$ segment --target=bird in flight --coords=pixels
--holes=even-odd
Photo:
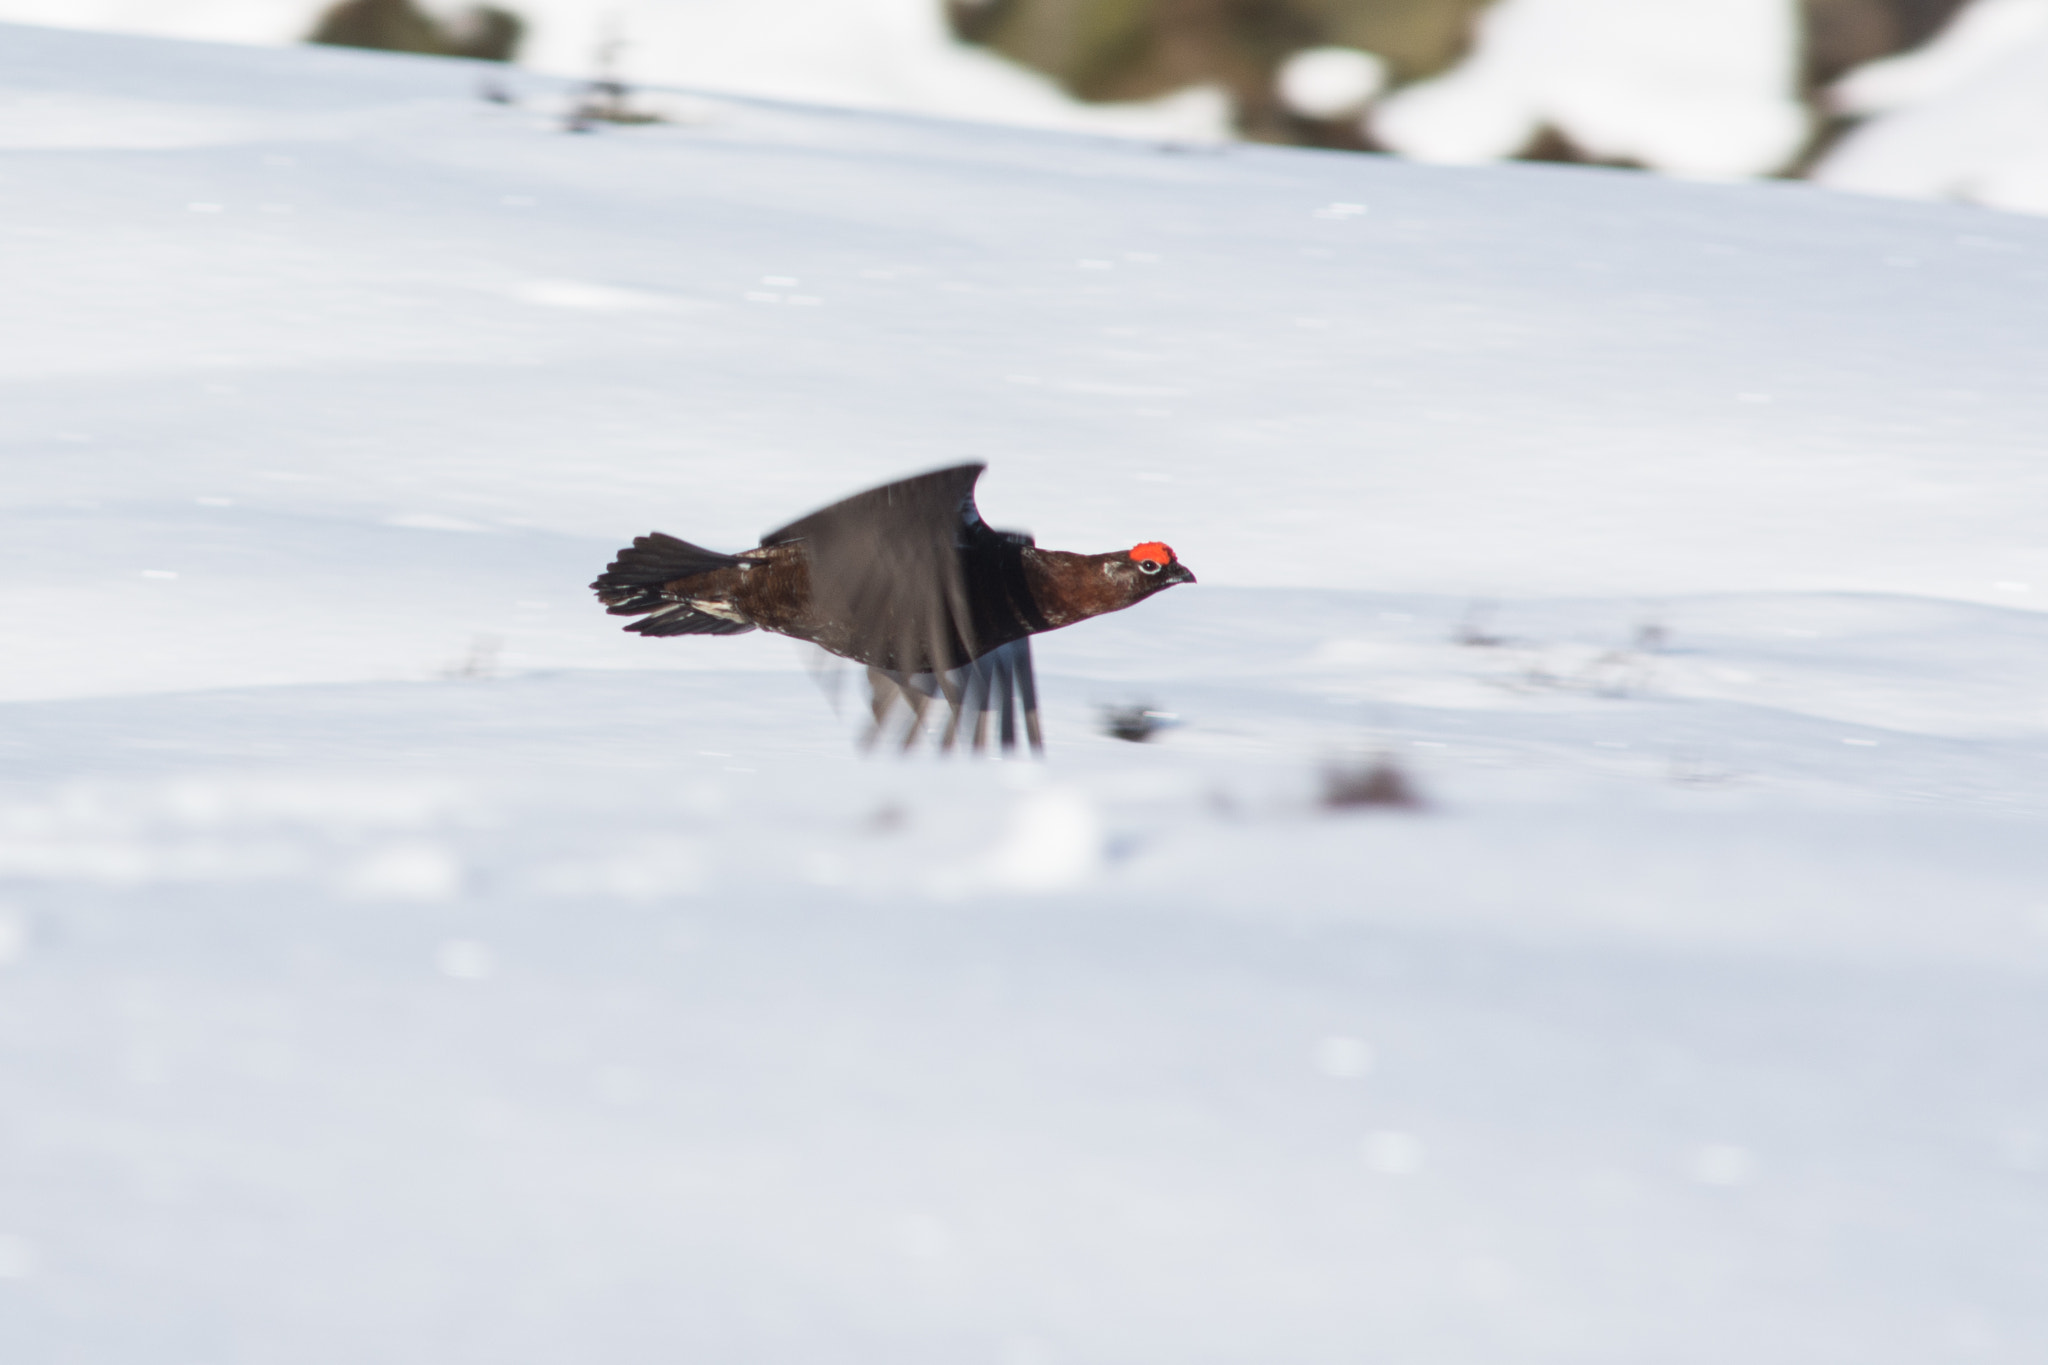
[[[642,617],[624,629],[649,636],[738,634],[758,628],[804,640],[866,666],[872,695],[870,744],[886,730],[899,707],[909,712],[902,746],[915,745],[934,703],[943,699],[949,713],[939,742],[942,751],[953,748],[966,728],[975,751],[986,750],[993,716],[1003,750],[1015,749],[1018,710],[1032,751],[1043,749],[1029,636],[1127,607],[1195,576],[1159,541],[1095,555],[1039,549],[1029,534],[989,528],[975,506],[974,487],[985,466],[975,462],[943,469],[864,491],[768,533],[757,548],[727,555],[657,532],[636,538],[591,585],[611,615]]]

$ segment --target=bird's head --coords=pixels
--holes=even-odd
[[[1130,549],[1093,554],[1030,550],[1036,605],[1052,628],[1129,607],[1177,584],[1197,581],[1169,547],[1159,542],[1143,542]]]
[[[1126,579],[1135,596],[1145,596],[1180,583],[1195,583],[1196,576],[1179,561],[1171,548],[1162,542],[1144,542],[1133,547],[1123,558],[1110,560],[1113,572]]]

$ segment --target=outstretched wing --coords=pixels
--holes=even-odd
[[[1001,750],[1008,752],[1016,748],[1019,710],[1028,744],[1035,754],[1044,751],[1029,639],[1022,636],[946,673],[907,675],[871,667],[869,673],[874,723],[864,742],[871,746],[895,723],[899,704],[906,712],[900,744],[907,750],[915,745],[923,733],[932,702],[943,695],[951,712],[938,741],[941,752],[951,751],[966,732],[966,746],[977,753],[986,751],[993,717]]]
[[[984,523],[974,503],[974,486],[985,466],[977,463],[943,469],[862,492],[763,536],[763,546],[802,542],[808,559],[812,608],[820,625],[813,639],[833,652],[903,678],[929,674],[944,684],[949,674],[994,649],[1046,626],[1026,587],[1020,555],[1030,536],[994,531]]]

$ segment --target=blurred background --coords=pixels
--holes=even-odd
[[[537,70],[1009,123],[1199,140],[1229,138],[1384,152],[1430,161],[1471,163],[1513,159],[1588,162],[1700,177],[1805,177],[1843,189],[1969,202],[2048,214],[2048,0],[752,0],[514,0],[484,7],[372,0],[0,0],[0,19],[248,43],[322,42],[518,62]]]

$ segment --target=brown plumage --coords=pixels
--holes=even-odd
[[[985,748],[990,718],[997,715],[1003,748],[1014,748],[1018,703],[1032,749],[1042,748],[1028,637],[1126,607],[1193,576],[1159,541],[1095,556],[1038,549],[1028,534],[993,530],[979,517],[972,490],[985,466],[968,463],[862,492],[769,533],[754,550],[727,556],[657,532],[635,539],[591,586],[611,614],[645,617],[625,629],[647,635],[732,634],[760,628],[811,642],[868,667],[877,736],[899,702],[910,710],[904,745],[915,743],[930,703],[942,697],[951,712],[940,745],[951,748],[964,721],[971,724],[974,748]]]

